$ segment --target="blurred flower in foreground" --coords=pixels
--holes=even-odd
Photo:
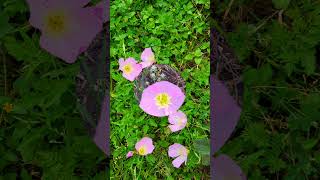
[[[142,52],[141,57],[141,58],[143,62],[139,63],[141,64],[143,68],[151,66],[154,62],[155,64],[155,58],[154,53],[153,53],[151,48],[147,48]]]
[[[223,146],[230,136],[235,128],[240,117],[241,109],[237,104],[233,97],[230,94],[228,89],[223,82],[219,80],[214,76],[210,76],[210,83],[213,88],[212,91],[211,102],[215,108],[211,108],[211,114],[213,114],[211,121],[213,125],[213,132],[215,132],[212,137],[211,154],[215,154]],[[240,167],[231,159],[227,155],[220,154],[219,156],[212,159],[213,163],[212,174],[213,179],[220,179],[241,180],[245,180],[246,178]]]
[[[154,146],[151,138],[147,137],[145,137],[140,140],[140,141],[136,143],[135,148],[139,155],[147,155],[152,153],[155,147]]]
[[[13,104],[7,103],[6,102],[3,106],[3,110],[7,112],[8,113],[10,113],[13,109]]]
[[[135,81],[133,80],[141,73],[142,69],[141,65],[136,63],[138,62],[133,58],[129,58],[126,60],[125,61],[122,57],[120,60],[119,58],[119,70],[123,71],[123,77],[131,81]]]
[[[103,13],[100,7],[94,8],[95,7],[83,8],[90,0],[70,0],[66,1],[62,0],[27,0],[30,8],[30,24],[41,31],[40,46],[52,54],[62,59],[68,63],[72,63],[76,61],[78,55],[85,51],[95,37],[102,29],[103,22],[101,18]]]
[[[102,19],[103,22],[105,22],[109,21],[109,8],[108,8],[110,4],[110,0],[104,0],[94,6],[93,8],[96,10],[98,17]]]
[[[132,157],[134,153],[133,151],[129,151],[126,156],[128,158]]]
[[[178,131],[182,129],[186,126],[187,122],[187,118],[185,114],[181,111],[178,111],[178,112],[171,114],[170,114],[168,118],[169,122],[171,125],[168,126],[172,132],[174,132]]]
[[[215,158],[213,158],[213,163],[212,167],[213,171],[212,177],[215,179],[220,180],[220,179],[233,180],[246,180],[246,177],[239,166],[231,159],[226,155],[224,155],[222,154]]]
[[[188,154],[189,152],[183,145],[176,143],[174,143],[174,144],[170,146],[168,151],[168,155],[173,158],[176,158],[172,163],[174,167],[178,168],[182,165],[181,164],[185,162],[186,164]]]
[[[144,110],[147,113],[154,116],[160,117],[167,116],[175,112],[180,108],[184,101],[185,97],[184,93],[181,90],[178,86],[167,81],[160,81],[149,86],[143,91],[139,107]]]

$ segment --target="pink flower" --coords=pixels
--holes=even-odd
[[[180,108],[184,101],[185,97],[184,93],[183,93],[179,87],[167,81],[160,81],[149,86],[143,91],[139,107],[147,113],[154,116],[160,117],[167,116],[175,112]]]
[[[30,18],[29,20],[30,24],[41,31],[40,44],[41,47],[50,53],[60,58],[68,63],[72,63],[76,61],[78,55],[85,51],[95,37],[102,29],[103,20],[97,16],[104,16],[98,14],[103,12],[101,11],[97,12],[96,8],[82,8],[91,0],[67,0],[69,1],[61,0],[27,0],[30,8]]]
[[[100,3],[96,4],[97,5],[93,7],[97,13],[97,16],[104,22],[110,21],[109,20],[109,8],[108,8],[110,5],[110,0],[102,0]]]
[[[133,151],[129,151],[126,156],[128,158],[132,157],[134,153]]]
[[[123,58],[120,59],[119,60],[119,71],[120,69],[123,73],[123,77],[131,81],[135,81],[133,80],[141,73],[142,69],[141,65],[136,63],[138,62],[133,58],[128,58],[125,62]]]
[[[168,155],[173,158],[176,158],[172,163],[174,167],[178,168],[182,165],[181,164],[185,162],[186,164],[188,154],[189,152],[183,145],[176,143],[174,143],[174,144],[170,146],[168,151]]]
[[[143,62],[139,63],[141,64],[143,68],[150,66],[154,63],[155,63],[155,58],[154,53],[153,53],[151,48],[146,48],[143,52],[142,51],[141,58]]]
[[[172,132],[174,132],[178,131],[182,129],[186,126],[187,122],[187,118],[185,114],[181,111],[177,111],[179,112],[176,112],[172,114],[170,114],[168,119],[170,124],[172,124],[168,126]]]
[[[136,143],[135,148],[139,155],[147,155],[152,153],[155,147],[154,146],[151,138],[147,137],[145,137],[140,140],[140,141]]]

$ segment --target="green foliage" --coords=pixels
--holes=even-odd
[[[240,120],[234,134],[221,151],[229,155],[236,160],[247,175],[249,180],[274,179],[292,180],[297,179],[320,179],[319,146],[320,133],[319,128],[319,118],[320,88],[318,80],[320,76],[316,53],[319,53],[320,33],[320,4],[316,1],[273,0],[271,4],[263,5],[263,10],[257,10],[264,2],[260,0],[244,3],[233,3],[225,22],[229,27],[234,27],[232,32],[225,33],[228,44],[233,48],[243,68],[243,76],[244,88],[242,112]],[[228,6],[229,0],[222,3],[215,3],[219,6],[216,7],[218,16],[223,16]],[[247,12],[239,16],[240,12]]]
[[[106,178],[106,160],[105,156],[102,152],[94,143],[85,129],[79,112],[76,108],[75,83],[75,77],[79,71],[80,59],[77,63],[70,65],[65,63],[51,55],[39,47],[39,41],[40,33],[29,26],[27,13],[28,9],[25,0],[0,0],[0,98],[0,152],[1,156],[0,161],[0,179],[35,179],[101,179]],[[5,103],[10,103],[14,106],[11,112],[5,112],[2,108]],[[6,86],[7,92],[3,92],[3,86]]]
[[[195,140],[194,141],[194,145],[195,149],[201,156],[201,160],[203,165],[208,165],[206,166],[210,165],[210,139],[197,139]]]
[[[125,0],[127,1],[111,1],[111,20],[110,24],[111,36],[111,76],[112,80],[111,95],[111,142],[113,158],[111,164],[111,177],[118,179],[194,179],[208,178],[209,173],[204,171],[209,168],[201,165],[201,157],[193,145],[193,140],[209,137],[209,102],[210,98],[209,83],[209,73],[210,69],[209,62],[209,28],[206,22],[209,15],[209,1],[171,1],[157,0],[152,2]],[[118,59],[132,57],[141,62],[140,56],[143,50],[148,47],[152,48],[158,64],[168,64],[178,71],[186,82],[186,100],[181,110],[186,113],[188,120],[188,126],[178,133],[169,133],[167,118],[156,118],[146,114],[139,107],[133,93],[133,83],[125,79],[119,70]],[[175,142],[186,146],[190,151],[187,164],[179,169],[174,168],[171,163],[173,159],[168,157],[168,147]],[[126,159],[127,152],[133,150],[136,142],[144,136],[148,136],[152,138],[156,147],[154,152],[146,157],[134,156],[130,159]]]
[[[290,2],[290,0],[272,0],[273,4],[274,4],[275,8],[280,9],[286,9],[288,6]]]

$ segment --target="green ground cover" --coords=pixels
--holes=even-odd
[[[215,28],[226,32],[220,31],[234,51],[238,58],[243,72],[244,91],[243,98],[243,111],[235,133],[221,151],[231,156],[241,167],[250,179],[260,180],[265,179],[282,179],[289,180],[320,179],[320,155],[319,151],[320,145],[319,140],[320,136],[319,125],[320,105],[319,64],[320,22],[320,1],[278,0],[269,1],[259,0],[251,1],[247,0],[237,1],[226,1],[215,1],[216,22]]]
[[[31,27],[28,22],[29,16],[28,7],[24,0],[13,1],[9,0],[0,0],[0,118],[0,179],[7,180],[21,179],[25,180],[32,179],[51,179],[55,180],[88,179],[105,179],[107,175],[106,168],[107,164],[106,155],[97,147],[89,136],[83,124],[83,120],[76,106],[76,84],[75,78],[79,71],[81,59],[74,64],[67,64],[51,55],[39,47],[39,40],[40,32]],[[6,103],[12,104],[13,109],[2,109]]]
[[[197,0],[191,1],[166,1],[162,0],[152,1],[137,1],[128,0],[124,1],[111,1],[111,22],[110,26],[111,34],[111,119],[111,145],[112,149],[111,174],[111,179],[209,179],[208,166],[203,165],[200,154],[196,150],[193,144],[197,139],[209,138],[210,109],[209,104],[210,97],[209,80],[210,67],[209,62],[209,27],[208,23],[209,11],[209,1],[201,1]],[[179,72],[186,82],[186,98],[185,103],[180,109],[186,113],[188,120],[188,126],[179,133],[171,133],[168,127],[168,119],[152,117],[141,110],[134,96],[133,83],[125,79],[119,70],[118,59],[132,57],[139,61],[142,51],[148,47],[152,48],[158,64],[168,64]],[[168,157],[168,147],[175,142],[182,144],[190,150],[187,165],[177,169],[173,167],[171,163],[173,159]],[[152,138],[156,147],[154,152],[146,157],[136,156],[126,160],[126,153],[134,149],[134,144],[144,136],[148,136]]]

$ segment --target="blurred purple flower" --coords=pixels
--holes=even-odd
[[[96,128],[94,137],[94,141],[99,148],[108,156],[110,156],[110,149],[109,144],[110,140],[109,138],[110,132],[109,117],[110,113],[109,108],[110,107],[109,102],[109,95],[105,95],[104,98],[103,103],[101,107],[101,111],[99,121]]]
[[[151,138],[147,137],[145,137],[140,140],[140,141],[136,143],[135,148],[139,155],[147,155],[152,153],[155,147],[154,146]]]
[[[240,167],[231,159],[228,156],[224,155],[219,155],[218,157],[213,159],[213,167],[212,165],[213,173],[213,178],[217,180],[246,180],[246,176],[243,173]]]
[[[167,81],[160,81],[149,86],[143,91],[139,107],[144,110],[147,113],[154,116],[160,117],[167,116],[175,112],[180,108],[184,101],[185,97],[184,93],[183,93],[179,87]]]
[[[169,147],[168,153],[169,157],[176,158],[172,163],[174,167],[178,168],[182,165],[181,164],[185,162],[186,164],[188,154],[189,152],[183,145],[176,143],[175,143]]]
[[[133,156],[134,152],[133,151],[129,151],[126,156],[126,158],[129,158]]]
[[[97,4],[93,7],[91,7],[95,9],[94,10],[98,13],[96,13],[97,15],[102,21],[104,23],[108,21],[109,21],[109,8],[108,8],[110,4],[110,0],[102,0],[101,2]]]
[[[211,154],[214,155],[225,143],[228,139],[235,128],[240,117],[241,109],[233,98],[229,93],[228,89],[222,82],[218,80],[212,75],[210,78],[210,83],[212,87],[211,106],[212,122],[211,127],[212,132],[211,147]],[[242,180],[246,179],[239,166],[232,161],[227,155],[221,155],[216,158],[212,158],[213,164],[212,172],[213,176],[213,179],[219,179]]]
[[[187,123],[187,118],[185,114],[181,111],[180,111],[170,114],[168,118],[169,122],[171,125],[168,126],[172,132],[175,132],[180,130],[184,128],[185,128],[185,127]]]
[[[212,146],[213,154],[222,147],[228,139],[236,126],[240,116],[241,110],[239,106],[238,106],[236,102],[230,94],[226,86],[220,81],[216,79],[212,76],[211,79],[211,86],[213,87],[212,100],[211,110],[212,118],[212,126],[213,138],[212,142],[213,142]]]
[[[141,58],[143,62],[140,63],[144,69],[145,68],[151,66],[154,62],[155,64],[155,58],[154,53],[153,53],[151,48],[146,48],[143,52],[142,51]]]
[[[138,62],[133,58],[129,57],[125,62],[123,58],[119,59],[119,70],[123,71],[123,77],[131,81],[135,81],[133,80],[141,73],[142,69],[141,65],[136,63]]]
[[[76,61],[78,55],[85,51],[95,37],[102,29],[103,20],[98,16],[102,17],[102,11],[97,11],[97,8],[92,7],[90,8],[83,8],[90,0],[70,0],[66,1],[62,0],[27,0],[30,10],[30,17],[29,21],[32,26],[39,29],[41,31],[40,46],[44,49],[68,63],[72,63]]]

